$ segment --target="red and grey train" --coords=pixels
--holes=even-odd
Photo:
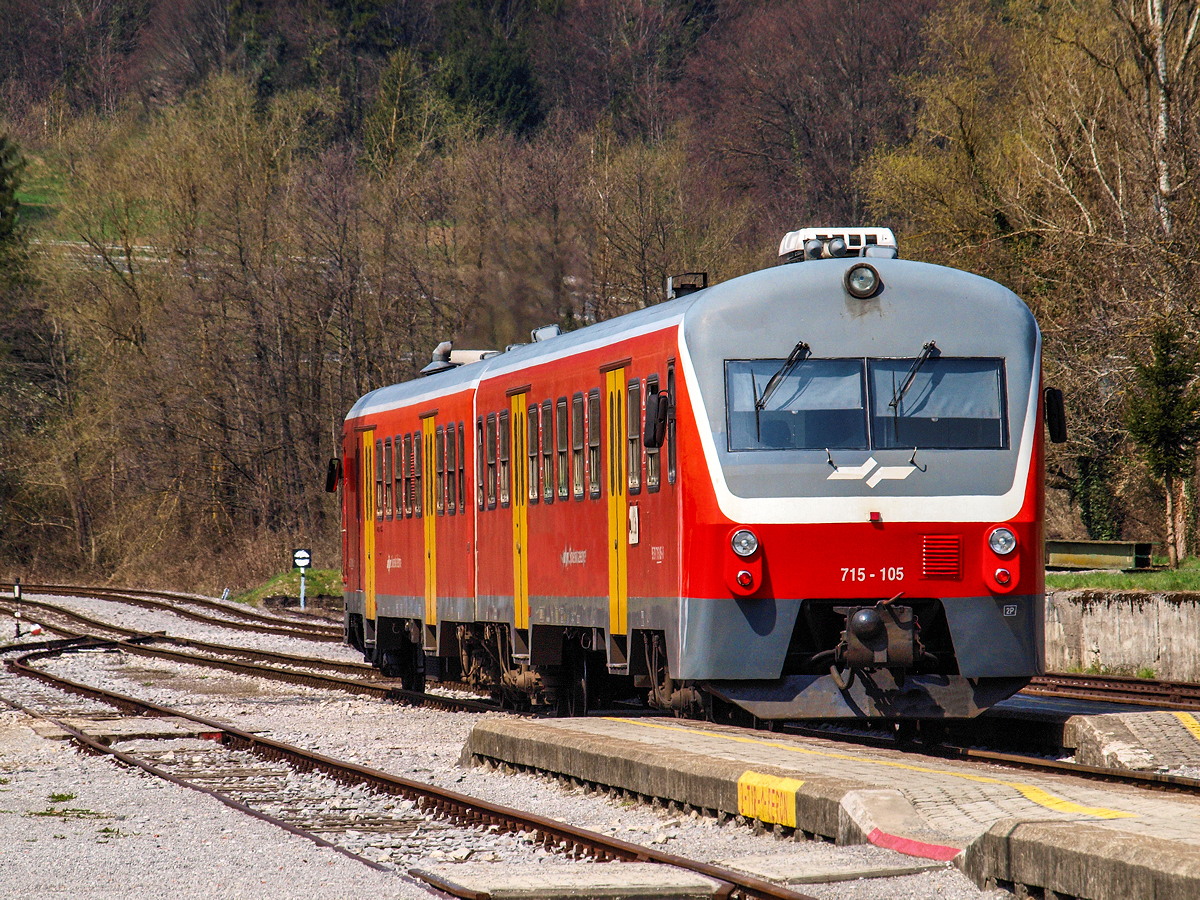
[[[329,487],[342,480],[346,639],[376,665],[415,688],[431,680],[467,681],[515,702],[577,715],[609,699],[641,695],[652,706],[712,717],[745,711],[760,719],[971,717],[1043,672],[1043,415],[1061,440],[1061,394],[1041,387],[1041,337],[1033,316],[1018,296],[994,282],[959,270],[898,259],[888,229],[805,229],[785,237],[778,266],[672,297],[661,304],[564,334],[540,329],[533,342],[498,353],[459,354],[443,344],[422,378],[367,393],[349,411]]]

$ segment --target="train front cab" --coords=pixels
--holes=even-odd
[[[898,260],[874,260],[884,288],[867,299],[852,297],[845,287],[849,258],[778,267],[711,288],[684,318],[681,367],[691,398],[692,417],[681,416],[681,443],[699,451],[684,455],[683,573],[677,626],[666,634],[672,675],[761,718],[965,717],[977,714],[1043,671],[1043,502],[1039,332],[1024,303],[999,285],[959,271]],[[932,438],[905,445],[880,437],[919,403],[927,402],[923,424],[931,436],[967,427],[952,420],[955,407],[979,407],[955,415],[989,420],[959,446]],[[765,406],[756,408],[770,379],[800,347],[796,364]],[[992,395],[957,399],[937,384],[973,387],[987,382]],[[914,369],[914,392],[895,406],[899,386]],[[785,436],[773,445],[759,439],[769,425]],[[992,541],[998,529],[1015,538],[1016,548]],[[737,389],[756,398],[734,409]],[[825,397],[806,409],[805,392]],[[944,420],[928,413],[942,403]]]

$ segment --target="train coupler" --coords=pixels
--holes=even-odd
[[[867,607],[837,607],[835,611],[846,615],[846,627],[834,654],[838,665],[853,668],[868,668],[885,667],[895,669],[912,668],[923,656],[924,650],[918,637],[920,627],[911,607],[894,605],[900,595]]]

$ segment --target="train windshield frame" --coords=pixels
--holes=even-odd
[[[755,408],[768,380],[779,371],[784,359],[725,359],[727,447],[730,452],[798,450],[880,450],[893,449],[1006,450],[1009,445],[1005,367],[1004,358],[936,356],[925,360],[917,369],[907,389],[897,398],[898,388],[913,370],[914,358],[805,358],[786,374],[761,410]]]
[[[781,370],[784,359],[725,360],[727,431],[730,451],[814,449],[868,449],[867,389],[863,359],[814,359],[809,357],[793,366],[779,381],[777,387],[761,410],[755,407],[770,379]]]
[[[868,361],[869,379],[872,397],[872,422],[873,446],[878,449],[1008,449],[1004,359],[998,358],[938,357],[929,357],[914,373],[906,391],[899,393],[898,386],[903,384],[915,361],[911,359],[873,359]]]

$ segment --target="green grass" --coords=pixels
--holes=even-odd
[[[300,598],[300,573],[298,568],[287,572],[277,575],[262,585],[232,597],[235,601],[259,606],[264,597],[281,596]],[[336,597],[342,597],[343,587],[340,569],[324,570],[310,569],[306,576],[306,595],[310,597],[321,595]]]
[[[1190,558],[1183,562],[1177,571],[1164,568],[1141,572],[1111,572],[1047,573],[1046,584],[1048,589],[1062,590],[1083,588],[1103,590],[1138,590],[1156,592],[1200,592],[1200,559]],[[1156,559],[1155,565],[1164,564]]]
[[[56,817],[64,820],[69,819],[89,819],[106,818],[106,815],[87,809],[65,808],[59,810],[52,807],[43,811],[39,811],[26,813],[26,816],[33,817]]]
[[[66,187],[66,175],[62,164],[43,155],[32,154],[27,157],[27,164],[17,196],[20,206],[21,221],[33,230],[34,236],[51,239],[62,236],[57,233],[57,220]]]
[[[63,803],[74,799],[78,796],[74,793],[53,793],[48,796],[51,803]]]
[[[1157,676],[1153,668],[1145,666],[1140,667],[1135,670],[1131,667],[1121,666],[1105,666],[1095,661],[1086,667],[1074,666],[1067,669],[1068,674],[1100,676],[1116,676],[1135,677],[1140,679],[1151,680]]]

